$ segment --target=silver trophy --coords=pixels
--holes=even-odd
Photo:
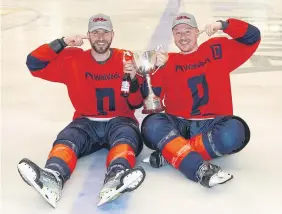
[[[157,68],[156,67],[157,51],[155,50],[152,50],[148,51],[133,53],[133,57],[135,64],[137,68],[137,72],[138,74],[146,79],[148,87],[148,96],[144,99],[143,104],[144,107],[142,111],[143,114],[147,114],[156,113],[164,111],[164,107],[160,98],[154,94],[152,87],[151,81],[151,77],[152,73],[154,73],[159,69]]]

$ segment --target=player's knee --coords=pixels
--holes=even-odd
[[[245,130],[241,132],[244,132],[244,135],[241,135],[243,139],[244,139],[242,144],[240,145],[242,146],[240,146],[234,150],[233,150],[231,154],[234,153],[236,153],[240,151],[249,143],[251,134],[248,124],[241,118],[236,116],[233,116],[233,120],[238,121],[236,122],[240,123],[240,127],[243,126],[243,130]]]
[[[83,133],[78,129],[74,127],[70,127],[64,129],[58,134],[56,139],[53,145],[54,146],[58,144],[62,144],[67,146],[70,147],[78,156],[78,152],[82,139],[84,139],[84,133]]]
[[[119,128],[117,134],[116,138],[112,144],[111,147],[121,144],[126,144],[133,148],[134,151],[137,157],[140,154],[143,148],[143,144],[141,135],[140,131],[136,129],[131,126],[124,126]]]
[[[79,118],[73,121],[58,134],[56,140],[54,144],[60,144],[58,143],[64,144],[70,147],[78,154],[78,148],[82,147],[82,146],[89,137],[90,133],[89,129],[90,125],[89,126],[90,120],[86,118]]]
[[[241,121],[234,119],[232,119],[228,121],[226,125],[222,130],[221,134],[220,135],[220,144],[218,147],[218,151],[222,154],[230,154],[236,150],[237,150],[243,147],[246,139],[245,136],[245,128]]]
[[[156,149],[157,147],[157,143],[163,138],[162,133],[164,129],[166,124],[168,123],[168,119],[162,114],[152,114],[154,115],[150,115],[145,118],[142,123],[141,130],[142,135],[145,145],[151,149]]]

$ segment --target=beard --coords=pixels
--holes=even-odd
[[[91,44],[92,47],[95,51],[96,52],[99,54],[103,54],[107,52],[110,48],[112,41],[111,39],[111,41],[107,42],[109,41],[97,41],[93,43],[92,41]],[[104,43],[103,45],[99,45],[98,43],[102,43],[100,42]]]

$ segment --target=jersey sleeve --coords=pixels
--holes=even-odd
[[[216,48],[212,51],[214,51],[213,55],[216,56],[223,54],[224,60],[227,64],[228,72],[231,72],[247,61],[254,53],[258,47],[260,43],[261,39],[260,30],[256,27],[250,24],[240,20],[234,19],[228,19],[227,21],[228,25],[226,29],[223,29],[225,33],[232,37],[232,39],[225,38],[221,38],[222,50],[223,53],[217,52]]]
[[[53,47],[53,46],[49,44],[45,44],[39,47],[30,53],[27,57],[26,64],[29,70],[34,77],[36,77],[44,79],[49,81],[56,82],[64,83],[65,81],[65,72],[66,72],[64,68],[64,59],[71,57],[76,53],[83,50],[76,48],[67,48],[59,50]]]

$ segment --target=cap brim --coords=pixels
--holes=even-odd
[[[104,26],[96,26],[91,28],[90,27],[89,32],[91,32],[95,30],[101,29],[109,31],[112,31],[112,29],[108,27]]]
[[[198,28],[198,26],[193,25],[186,22],[178,22],[172,26],[172,29],[176,26],[180,24],[185,24],[190,26],[194,28]]]

